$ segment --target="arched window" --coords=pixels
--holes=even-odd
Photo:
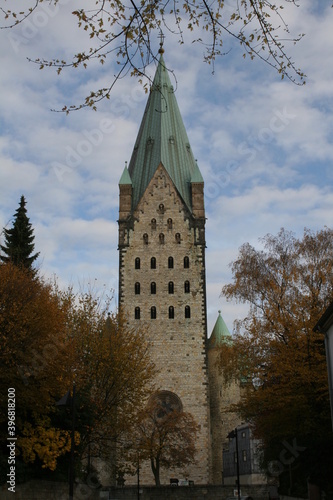
[[[167,229],[170,230],[172,229],[173,223],[172,219],[170,218],[168,218],[167,221]]]
[[[174,308],[175,307],[171,306],[169,308],[169,319],[174,319]]]
[[[156,230],[156,220],[154,217],[151,221],[151,228],[152,230]]]
[[[157,258],[153,257],[151,259],[151,269],[156,269],[156,259]]]
[[[164,235],[165,234],[161,233],[159,235],[159,240],[160,244],[164,244]]]
[[[189,281],[185,281],[184,284],[184,293],[190,293],[190,283]]]
[[[140,269],[140,258],[138,257],[136,258],[135,259],[135,269]]]
[[[174,267],[174,261],[173,257],[168,257],[168,268],[171,269]]]
[[[150,288],[151,290],[151,294],[156,294],[156,284],[155,282],[151,282]]]
[[[181,243],[181,237],[180,233],[176,233],[175,236],[176,243],[179,244]]]
[[[148,235],[149,234],[145,233],[144,232],[143,237],[144,244],[148,245]]]
[[[184,258],[184,268],[187,268],[185,269],[189,268],[189,258],[190,257],[186,256]]]
[[[156,308],[157,307],[153,306],[151,308],[151,319],[156,319]]]
[[[165,209],[164,204],[161,203],[159,206],[159,211],[160,213],[164,213]]]
[[[141,283],[137,282],[135,284],[135,294],[138,295],[140,294],[140,284]]]
[[[190,306],[185,306],[185,318],[189,318],[191,317],[191,313]]]
[[[135,307],[135,319],[140,319],[140,309],[139,307]]]
[[[168,293],[170,294],[174,294],[174,284],[171,280],[168,284]]]

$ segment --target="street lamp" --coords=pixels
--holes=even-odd
[[[74,448],[75,444],[74,440],[75,436],[75,382],[73,382],[73,386],[72,397],[69,390],[56,404],[56,406],[69,406],[71,409],[72,418],[71,441],[70,461],[69,470],[69,500],[73,500],[74,496]]]
[[[237,484],[238,496],[238,500],[240,500],[240,479],[239,464],[239,460],[238,441],[238,435],[237,426],[234,430],[229,433],[227,437],[231,439],[236,438],[236,451],[237,471]]]

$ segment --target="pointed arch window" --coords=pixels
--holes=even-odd
[[[135,269],[140,269],[140,258],[138,257],[136,258],[135,259]]]
[[[190,283],[189,281],[185,281],[184,284],[184,293],[190,293]]]
[[[174,294],[174,284],[171,280],[168,284],[168,293],[170,294]]]
[[[151,259],[151,269],[156,269],[156,259],[157,258],[153,257]]]
[[[187,269],[190,267],[189,262],[189,258],[190,257],[186,256],[184,258],[184,268]]]
[[[171,257],[168,257],[168,267],[169,269],[173,269],[174,265],[174,261],[173,257],[169,256]]]
[[[169,315],[169,319],[174,319],[174,308],[173,306],[169,306],[169,310],[168,311]]]
[[[185,318],[187,318],[187,319],[191,317],[191,311],[190,306],[185,306]]]
[[[157,307],[153,306],[151,308],[151,319],[156,319],[156,308]]]
[[[140,319],[140,307],[135,307],[135,319]]]
[[[151,294],[154,295],[156,294],[156,284],[155,282],[151,282],[150,286]]]
[[[140,284],[141,283],[137,282],[135,284],[135,294],[138,295],[140,294]]]

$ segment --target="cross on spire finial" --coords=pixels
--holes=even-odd
[[[160,35],[159,33],[158,38],[160,38],[160,46],[159,53],[162,54],[164,53],[163,45],[165,37],[161,29],[160,31]]]

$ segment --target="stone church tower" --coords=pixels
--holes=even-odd
[[[184,476],[198,484],[207,484],[214,481],[214,476],[221,485],[221,475],[213,474],[213,463],[219,452],[212,452],[211,438],[210,399],[208,381],[205,261],[205,228],[204,183],[191,148],[165,64],[161,47],[160,58],[130,162],[125,168],[119,182],[119,307],[123,312],[130,327],[146,327],[153,359],[159,371],[156,383],[159,398],[165,403],[191,413],[200,427],[196,445],[197,450],[196,463],[188,467]],[[161,470],[161,484],[169,484],[170,477],[177,477],[177,471],[165,471]],[[153,484],[153,476],[148,467],[142,471],[142,483]],[[222,444],[220,438],[215,444],[222,455]],[[218,437],[214,431],[214,439]]]

